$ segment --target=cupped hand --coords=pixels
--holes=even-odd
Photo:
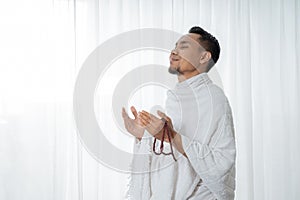
[[[161,140],[162,139],[163,129],[165,122],[163,121],[166,121],[171,135],[171,138],[174,138],[176,133],[173,128],[172,120],[162,112],[158,110],[157,113],[161,118],[159,118],[150,113],[147,112],[143,110],[142,111],[138,113],[138,119],[140,119],[141,125],[152,135],[157,139]],[[165,136],[164,141],[169,142],[170,142],[167,136]],[[161,119],[163,118],[164,120]]]
[[[134,116],[134,119],[130,118],[127,113],[124,107],[122,109],[122,115],[124,122],[125,127],[128,132],[140,140],[143,136],[144,135],[145,127],[143,127],[141,123],[139,117],[138,119],[138,114],[134,106],[131,106],[131,111]]]

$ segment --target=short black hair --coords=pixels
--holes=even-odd
[[[200,44],[205,50],[210,52],[211,54],[211,58],[209,62],[207,67],[207,71],[209,71],[214,65],[218,61],[220,53],[220,46],[218,40],[212,35],[200,27],[198,26],[193,26],[189,31],[189,33],[193,33],[198,34],[200,35],[199,40]]]

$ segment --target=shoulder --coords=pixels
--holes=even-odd
[[[228,102],[228,100],[222,88],[221,88],[217,85],[213,83],[209,83],[208,85],[207,83],[207,88],[212,96],[214,98],[220,101],[227,102]]]
[[[222,110],[222,113],[227,113],[227,114],[231,113],[231,109],[230,104],[227,97],[224,92],[224,90],[215,84],[213,83],[209,83],[211,84],[207,84],[207,89],[211,99],[212,103],[216,110]]]

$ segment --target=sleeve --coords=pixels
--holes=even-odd
[[[234,187],[235,187],[232,183],[232,175],[234,178],[234,173],[236,153],[234,130],[232,118],[231,111],[225,113],[219,121],[220,127],[215,133],[217,137],[214,141],[206,144],[200,143],[199,141],[191,139],[187,136],[181,135],[181,139],[183,148],[192,166],[197,174],[199,175],[203,182],[214,193],[218,199],[234,199],[232,198],[226,198],[234,195]]]
[[[146,130],[145,133],[141,140],[136,139],[135,137],[134,141],[133,154],[134,152],[133,158],[130,165],[130,176],[128,177],[128,181],[127,190],[125,195],[125,199],[132,200],[146,200],[150,199],[150,169],[152,156],[151,155],[151,137],[150,139],[149,134]]]
[[[142,140],[143,139],[139,140],[136,138],[134,139],[133,152],[134,153],[138,153],[141,146]]]
[[[149,133],[145,130],[144,136],[143,136],[141,140],[140,140],[136,138],[134,139],[134,143],[133,152],[134,154],[138,153],[139,154],[147,154],[151,155],[151,146],[152,138],[150,133]]]

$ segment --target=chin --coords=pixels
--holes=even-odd
[[[178,73],[177,68],[170,66],[168,70],[170,72],[168,73],[174,74],[178,74],[179,72]]]

